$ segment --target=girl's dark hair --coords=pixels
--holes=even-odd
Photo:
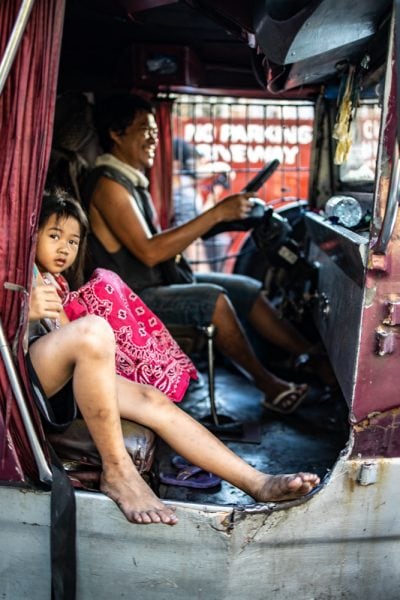
[[[94,108],[94,121],[98,134],[101,147],[105,152],[109,152],[114,142],[110,136],[110,130],[120,135],[122,135],[140,112],[150,113],[154,114],[154,108],[148,101],[141,97],[133,94],[126,93],[111,96],[96,104]]]
[[[45,192],[42,203],[38,226],[39,230],[44,227],[52,215],[55,215],[57,221],[71,217],[77,220],[80,226],[80,242],[77,257],[71,267],[63,273],[72,289],[76,289],[83,283],[84,279],[83,275],[86,252],[86,246],[87,236],[89,229],[89,224],[87,216],[79,203],[63,190],[57,189],[49,193]]]

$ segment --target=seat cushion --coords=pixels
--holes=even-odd
[[[77,418],[65,432],[49,434],[47,436],[56,453],[63,463],[67,470],[75,471],[91,468],[97,469],[101,467],[101,459],[93,440],[83,419]],[[145,427],[131,421],[121,419],[122,429],[126,448],[140,473],[148,472],[151,468],[154,457],[156,437],[153,431]]]

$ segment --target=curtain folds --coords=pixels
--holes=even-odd
[[[15,350],[24,382],[27,383],[23,356],[21,334],[26,323],[27,313],[26,296],[22,293],[12,292],[4,289],[4,282],[11,282],[29,290],[36,237],[36,227],[50,153],[59,59],[61,44],[64,10],[64,0],[36,0],[25,32],[0,100],[0,313],[6,337]],[[36,472],[26,436],[17,408],[11,398],[10,385],[2,362],[0,368],[0,424],[4,423],[19,457],[23,457],[21,480],[26,476],[35,476]],[[2,56],[20,7],[20,2],[0,2],[0,58]],[[0,478],[7,470],[11,449],[5,443],[0,450]]]

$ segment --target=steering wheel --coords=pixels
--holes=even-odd
[[[202,239],[205,240],[219,233],[227,231],[246,231],[253,228],[261,222],[267,212],[269,217],[273,210],[268,208],[263,201],[254,197],[252,209],[246,218],[232,221],[224,221],[216,225],[203,234]],[[280,160],[274,159],[265,165],[246,185],[242,191],[243,193],[257,191],[273,174],[280,164]]]

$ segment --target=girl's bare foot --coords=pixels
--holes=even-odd
[[[129,522],[140,524],[145,524],[160,523],[168,525],[174,525],[179,521],[173,509],[168,507],[159,500],[142,478],[137,471],[129,457],[128,458],[129,463],[122,467],[115,465],[107,469],[103,469],[100,486],[101,491],[115,501]]]
[[[319,478],[316,474],[299,472],[301,473],[289,474],[273,476],[274,475],[263,475],[263,481],[256,492],[251,495],[259,502],[266,502],[271,501],[276,502],[295,499],[305,495],[312,491],[320,482]]]

